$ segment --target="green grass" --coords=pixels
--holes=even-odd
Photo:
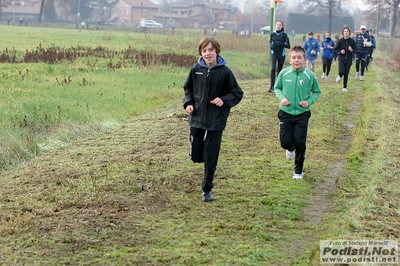
[[[8,125],[9,133],[3,135],[6,144],[14,141],[14,155],[20,155],[20,165],[1,172],[0,185],[0,260],[6,265],[223,265],[318,265],[319,239],[378,239],[397,238],[399,234],[398,172],[399,148],[394,132],[398,132],[398,73],[381,70],[391,65],[383,59],[383,53],[377,52],[364,82],[354,81],[354,65],[351,72],[347,94],[341,93],[341,84],[333,83],[338,69],[334,64],[329,80],[321,80],[322,96],[313,108],[309,127],[305,179],[297,181],[292,179],[293,161],[287,161],[278,139],[277,98],[267,92],[269,80],[257,78],[268,74],[265,45],[265,36],[255,36],[251,43],[246,40],[232,41],[230,35],[220,37],[229,49],[221,53],[238,76],[245,96],[242,102],[232,110],[224,135],[213,193],[215,201],[209,204],[201,202],[200,186],[204,165],[191,163],[187,157],[189,147],[187,118],[181,106],[182,87],[189,68],[129,67],[108,71],[100,59],[94,68],[85,66],[86,59],[74,63],[1,65],[3,78],[1,91],[1,125]],[[182,41],[193,36],[188,33],[174,37],[159,35],[148,38],[170,38],[180,45],[180,51],[195,50],[197,40]],[[328,200],[321,204],[314,200],[325,189]],[[23,154],[27,147],[31,148],[32,160],[27,162]],[[332,183],[326,183],[336,171],[343,171]],[[62,80],[70,75],[72,82],[59,84],[56,79]],[[343,162],[344,169],[332,169],[336,162]],[[124,32],[115,32],[113,38],[123,37]],[[31,126],[24,129],[24,116]],[[308,215],[315,209],[313,222]],[[318,67],[317,78],[322,74]],[[9,148],[2,154],[10,154]]]
[[[3,64],[3,81],[1,85],[0,95],[3,103],[0,112],[0,122],[2,126],[2,132],[0,138],[8,138],[12,136],[19,142],[25,142],[33,147],[46,141],[46,139],[58,131],[76,124],[91,126],[96,125],[107,129],[109,123],[117,125],[133,115],[146,111],[162,103],[180,96],[182,91],[180,87],[187,74],[185,69],[172,67],[162,70],[153,68],[145,69],[134,67],[121,71],[109,71],[100,68],[96,70],[87,69],[83,70],[66,63],[62,63],[56,66],[43,64],[20,64],[16,65],[8,64]],[[2,142],[3,149],[7,149],[7,142]],[[37,152],[32,150],[28,154]]]
[[[332,207],[332,213],[327,216],[325,225],[322,230],[321,239],[398,239],[400,231],[398,221],[400,214],[398,201],[394,199],[399,192],[396,178],[398,174],[399,154],[399,146],[397,142],[397,137],[392,134],[398,131],[398,108],[393,105],[397,105],[400,95],[397,89],[398,75],[394,72],[390,73],[384,70],[392,65],[382,59],[373,62],[374,67],[366,73],[367,77],[366,81],[362,83],[362,94],[358,94],[354,100],[359,101],[360,109],[355,118],[356,126],[352,131],[352,143],[346,155],[347,161],[345,175],[337,179],[337,184],[340,189],[333,197],[334,203]]]
[[[190,55],[197,57],[197,43],[203,36],[201,31],[178,30],[175,34],[157,30],[157,34],[137,32],[137,28],[130,31],[113,31],[107,30],[93,31],[70,29],[1,26],[0,38],[4,40],[0,45],[0,51],[15,51],[17,61],[22,61],[26,51],[35,51],[39,48],[59,47],[64,49],[82,47],[96,48],[100,46],[117,53],[111,58],[90,56],[70,61],[60,61],[55,64],[37,63],[2,64],[2,83],[0,87],[0,96],[3,101],[0,111],[0,122],[3,128],[0,137],[3,141],[0,147],[0,167],[5,168],[37,155],[45,145],[46,150],[54,145],[54,140],[49,144],[42,143],[54,136],[69,141],[80,135],[86,136],[118,125],[131,116],[148,110],[162,103],[181,96],[183,83],[188,72],[188,68],[195,60],[186,67],[167,65],[159,67],[152,57],[153,53],[161,54]],[[252,39],[236,39],[230,34],[225,33],[218,36],[224,50],[222,54],[228,60],[228,64],[240,79],[248,79],[264,77],[267,70],[266,59],[258,55],[263,54],[265,36],[256,36]],[[123,58],[123,51],[130,47],[142,51],[150,51],[150,66],[145,67]],[[239,51],[246,51],[238,58]]]

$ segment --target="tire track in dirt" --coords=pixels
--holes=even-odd
[[[343,155],[342,159],[332,162],[326,169],[325,178],[314,189],[314,191],[309,203],[302,212],[304,224],[303,229],[304,238],[291,241],[290,245],[287,249],[290,254],[297,257],[307,252],[306,248],[309,243],[315,243],[319,242],[317,228],[323,224],[326,215],[330,212],[332,205],[331,195],[337,191],[342,182],[341,177],[345,174],[346,159]],[[356,82],[355,89],[355,95],[349,107],[348,119],[346,121],[342,121],[342,127],[335,149],[341,154],[345,155],[351,146],[352,138],[351,132],[352,132],[356,125],[355,119],[358,115],[361,103],[359,100],[362,95],[361,82]]]

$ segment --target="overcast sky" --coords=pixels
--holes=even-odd
[[[356,7],[360,8],[361,10],[365,10],[367,5],[363,4],[362,0],[350,0],[352,1],[347,1],[348,2],[346,4]],[[247,1],[239,0],[232,0],[232,3],[237,6],[237,7],[243,11],[244,7],[244,2],[246,2]],[[288,6],[297,6],[299,2],[299,0],[284,0],[282,1]],[[256,2],[260,3],[265,1],[259,0],[253,0],[255,4]],[[345,1],[343,1],[343,2],[347,2]],[[301,1],[303,0],[300,0]]]

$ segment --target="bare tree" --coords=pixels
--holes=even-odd
[[[244,17],[243,13],[239,10],[236,10],[235,14],[234,15],[232,20],[236,23],[237,27],[240,28],[244,27],[245,23]],[[236,30],[238,30],[237,28]]]
[[[392,19],[392,23],[390,31],[393,37],[397,32],[396,26],[398,19],[398,15],[400,0],[364,0],[364,3],[368,4],[371,8],[365,11],[364,10],[364,15],[367,19],[371,23],[376,26],[377,30],[379,30],[379,23],[382,18],[388,20]]]
[[[348,13],[342,9],[342,0],[304,0],[302,3],[304,7],[307,14],[316,13],[319,15],[327,15],[329,19],[328,28],[330,32],[332,28],[332,20],[334,16],[344,15]]]
[[[40,10],[39,12],[38,19],[38,23],[41,23],[42,21],[43,13],[45,2],[45,0],[41,0]]]

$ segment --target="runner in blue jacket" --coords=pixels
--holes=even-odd
[[[373,30],[371,28],[370,30],[366,32],[370,35],[372,44],[369,50],[369,55],[368,53],[367,60],[365,70],[369,70],[368,69],[369,64],[373,59],[372,55],[374,50],[376,47],[376,39],[373,34]]]
[[[325,33],[325,39],[322,43],[322,47],[323,49],[321,59],[322,57],[323,69],[323,73],[321,78],[325,79],[329,79],[328,78],[330,72],[332,61],[334,57],[334,51],[333,51],[335,44],[333,40],[331,38],[331,34],[329,31]]]
[[[305,49],[306,53],[306,57],[307,61],[306,62],[306,67],[310,70],[314,72],[316,59],[317,59],[320,52],[320,45],[317,39],[314,38],[314,36],[313,32],[309,32],[308,35],[309,39],[304,42],[303,48]]]

